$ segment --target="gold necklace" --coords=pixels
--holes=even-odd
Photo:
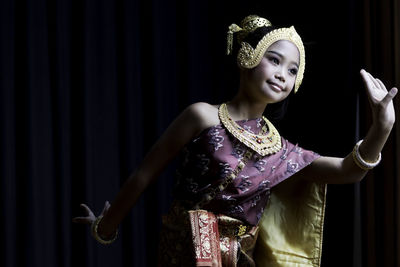
[[[219,117],[222,123],[227,130],[236,138],[242,143],[256,152],[262,156],[273,154],[279,151],[282,146],[281,142],[281,138],[277,130],[270,121],[263,116],[262,117],[266,124],[269,130],[268,134],[264,135],[266,130],[263,126],[262,134],[254,134],[246,130],[240,126],[233,120],[230,117],[225,102],[219,106]]]

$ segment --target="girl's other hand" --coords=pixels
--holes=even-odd
[[[372,109],[373,119],[373,124],[383,129],[391,129],[395,121],[395,113],[392,100],[398,92],[398,89],[394,87],[388,92],[388,91],[382,81],[374,77],[369,73],[362,69],[360,72],[367,92],[369,101]]]
[[[96,219],[97,218],[89,207],[85,204],[81,204],[80,207],[82,207],[85,211],[87,215],[86,216],[78,217],[73,218],[73,222],[76,223],[88,224],[91,225]],[[109,202],[107,201],[106,200],[105,205],[100,215],[98,216],[105,216],[110,206]]]

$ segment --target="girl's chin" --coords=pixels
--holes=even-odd
[[[280,94],[275,93],[271,93],[267,92],[269,93],[264,93],[264,99],[267,104],[272,104],[277,103],[285,99],[287,97]]]

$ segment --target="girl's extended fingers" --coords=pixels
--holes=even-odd
[[[368,71],[367,73],[371,80],[374,86],[374,87],[379,88],[381,87],[379,83],[378,84],[377,79],[375,79],[372,75],[372,73],[371,75]]]
[[[86,211],[88,216],[91,217],[95,217],[94,213],[93,213],[89,207],[85,204],[81,204],[80,206]]]
[[[376,79],[379,84],[380,84],[380,88],[387,93],[388,92],[385,85],[383,83],[380,79]]]
[[[386,108],[390,101],[394,98],[398,91],[398,89],[396,88],[392,88],[382,100],[381,102],[383,107]]]
[[[370,75],[368,75],[368,74],[365,70],[361,70],[360,73],[362,77],[363,82],[366,89],[368,95],[370,100],[372,97],[372,92],[374,85],[374,84],[371,79]]]
[[[75,223],[90,224],[92,224],[93,220],[88,217],[76,217],[71,220]]]
[[[372,87],[373,85],[373,83],[370,77],[366,71],[365,70],[361,70],[361,72],[360,73],[363,79],[364,85],[368,88]]]
[[[102,212],[101,213],[102,215],[106,215],[105,214],[109,208],[110,207],[110,203],[107,201],[106,200],[105,205]]]

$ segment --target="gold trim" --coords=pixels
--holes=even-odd
[[[231,54],[232,50],[233,42],[233,35],[234,33],[238,33],[237,39],[239,44],[242,42],[247,35],[257,29],[257,28],[265,26],[265,27],[272,26],[272,24],[267,19],[260,17],[256,15],[250,15],[246,17],[241,21],[241,27],[235,24],[231,24],[228,31],[227,36],[227,55]]]
[[[257,28],[262,27],[267,27],[272,26],[271,22],[264,18],[260,17],[256,15],[250,15],[246,17],[241,21],[241,26],[243,29],[243,31],[239,31],[237,39],[240,44],[246,37],[249,33],[254,32]]]
[[[98,233],[98,227],[103,217],[101,214],[100,216],[96,218],[96,220],[92,223],[91,227],[91,231],[92,235],[95,239],[95,240],[104,245],[108,245],[112,243],[117,239],[118,235],[118,229],[116,229],[112,238],[108,240],[102,238]]]
[[[377,166],[380,163],[381,159],[381,153],[379,153],[377,160],[374,162],[369,162],[364,160],[361,156],[359,151],[359,147],[363,140],[361,140],[357,142],[353,149],[352,153],[353,159],[357,166],[366,171],[370,170]]]
[[[247,227],[247,226],[240,224],[242,225],[239,225],[237,230],[238,232],[237,231],[237,236],[240,237],[246,233]]]
[[[233,34],[237,32],[239,32],[243,30],[242,28],[235,24],[231,24],[229,27],[229,29],[227,35],[227,50],[226,54],[229,55],[232,53],[233,45]]]
[[[246,17],[241,21],[242,28],[246,31],[248,32],[252,32],[257,28],[265,26],[265,27],[273,25],[271,23],[271,22],[264,18],[260,17],[256,15],[250,15]]]
[[[273,154],[281,150],[282,147],[280,134],[270,121],[265,118],[264,116],[262,117],[266,124],[269,130],[268,134],[261,134],[259,135],[251,133],[247,131],[230,118],[227,108],[226,104],[224,102],[219,108],[219,117],[222,123],[227,130],[236,138],[242,143],[262,156]]]
[[[210,189],[208,193],[204,194],[200,202],[195,205],[194,204],[194,209],[198,209],[202,207],[206,204],[210,202],[218,193],[219,192],[223,191],[233,180],[235,180],[238,175],[244,168],[247,162],[252,156],[253,155],[250,150],[246,150],[244,154],[242,159],[239,162],[236,167],[225,179],[221,184],[216,187]]]

